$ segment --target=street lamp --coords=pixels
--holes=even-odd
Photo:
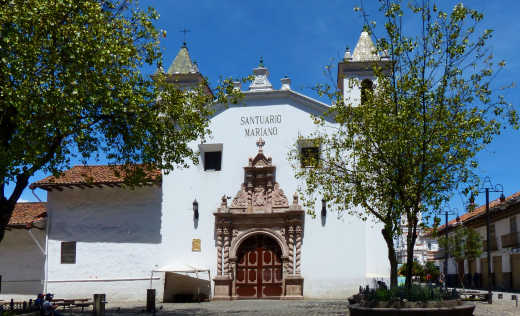
[[[448,215],[454,215],[455,213],[451,210],[447,210],[444,212],[445,216],[445,230],[444,228],[445,234],[445,255],[443,268],[444,274],[444,287],[447,292],[447,286],[448,266],[449,250],[448,229]]]
[[[491,264],[490,241],[490,221],[489,198],[489,192],[501,192],[500,199],[501,202],[505,201],[505,197],[503,191],[503,186],[500,184],[493,185],[489,177],[485,177],[481,187],[479,189],[479,193],[486,193],[486,230],[487,250],[486,248],[487,254],[487,266],[488,274],[487,272],[488,286],[488,303],[492,305],[492,289],[491,291],[492,286],[490,278],[491,274]]]

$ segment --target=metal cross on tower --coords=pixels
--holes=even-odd
[[[179,32],[185,33],[183,35],[183,46],[186,46],[186,34],[191,31],[185,28]]]
[[[263,146],[265,145],[265,141],[260,137],[256,143],[256,144],[259,148],[259,153],[262,153],[263,151]]]

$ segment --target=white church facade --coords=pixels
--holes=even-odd
[[[190,144],[200,152],[200,164],[164,174],[157,170],[149,184],[132,190],[125,188],[108,166],[75,166],[58,178],[49,177],[32,184],[31,189],[43,189],[48,192],[44,264],[42,268],[42,291],[54,293],[58,297],[89,297],[94,293],[105,293],[110,301],[144,300],[148,288],[156,289],[158,298],[165,301],[174,301],[193,294],[214,299],[241,299],[264,298],[287,299],[318,298],[345,298],[376,278],[386,278],[389,274],[387,251],[379,226],[346,214],[326,213],[315,218],[305,213],[295,193],[301,183],[296,178],[287,154],[299,140],[317,129],[311,115],[319,115],[328,109],[328,105],[292,90],[289,78],[282,78],[280,90],[272,87],[267,68],[262,65],[254,69],[254,79],[238,104],[220,108],[210,120],[211,137],[204,143]],[[366,64],[377,60],[370,37],[364,32],[352,56],[348,55],[339,67],[340,84],[346,87],[349,77],[370,79]],[[201,75],[191,60],[187,48],[183,46],[166,74],[185,86],[198,83]],[[360,93],[353,88],[344,91],[359,99]],[[14,268],[0,262],[0,269],[6,271]],[[315,212],[321,215],[321,203]],[[3,291],[0,298],[9,296]]]

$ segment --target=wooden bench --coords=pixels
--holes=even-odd
[[[75,299],[63,299],[63,302],[56,304],[65,307],[63,308],[68,307],[70,311],[71,309],[75,307],[81,307],[81,312],[83,312],[85,307],[93,306],[93,301],[89,301],[89,299],[83,298],[79,298]]]

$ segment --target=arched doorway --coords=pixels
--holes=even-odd
[[[281,249],[277,242],[271,237],[264,234],[255,234],[244,241],[240,246],[237,253],[236,292],[238,298],[280,298],[283,292],[283,270],[281,257],[282,253]]]
[[[271,298],[276,299],[303,299],[303,278],[301,274],[301,259],[303,232],[305,217],[304,212],[298,201],[298,196],[294,194],[291,205],[276,179],[276,168],[272,163],[272,159],[265,156],[262,148],[265,143],[261,138],[257,141],[258,153],[254,158],[249,158],[249,163],[244,169],[244,181],[229,206],[227,195],[222,196],[220,206],[215,213],[215,240],[217,259],[217,272],[214,278],[214,300]]]

